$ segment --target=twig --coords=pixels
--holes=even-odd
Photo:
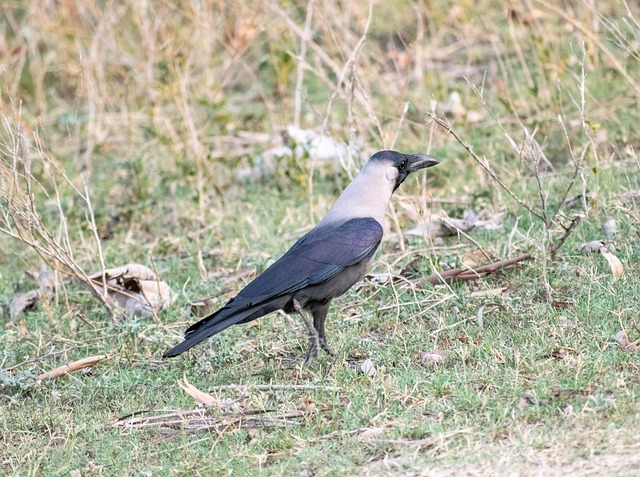
[[[431,333],[431,337],[435,337],[440,333],[447,330],[452,329],[463,324],[473,320],[473,318],[465,318],[461,320],[454,323],[450,325],[443,326],[432,332]]]
[[[476,268],[466,269],[455,269],[428,276],[429,282],[435,285],[445,283],[449,284],[453,282],[466,281],[478,279],[483,277],[488,274],[496,272],[510,267],[522,261],[532,259],[533,255],[530,253],[526,253],[513,258],[499,261]]]
[[[471,156],[500,187],[522,207],[534,216],[544,222],[545,221],[544,217],[521,199],[505,184],[504,184],[490,168],[485,156],[482,161],[477,154],[474,152],[471,146],[463,141],[454,131],[448,123],[436,116],[431,112],[427,112],[428,116],[455,138],[460,145],[466,149]]]
[[[50,378],[55,378],[63,376],[70,372],[89,367],[91,367],[104,360],[110,359],[112,355],[106,354],[86,358],[64,365],[47,372],[40,374],[37,379],[40,382]]]
[[[197,410],[179,411],[170,411],[164,414],[147,417],[143,414],[159,411],[147,410],[133,413],[108,423],[105,427],[134,428],[150,428],[155,427],[165,431],[169,429],[192,433],[200,431],[215,430],[223,432],[230,428],[251,427],[283,427],[301,424],[303,419],[307,417],[308,413],[302,410],[293,411],[279,415],[271,415],[276,411],[267,409],[254,410],[222,414],[222,416],[213,416],[206,407]],[[329,405],[315,410],[313,412],[328,412],[336,407]]]
[[[576,215],[571,222],[569,226],[565,227],[565,231],[563,235],[556,243],[552,244],[549,250],[549,254],[552,261],[556,259],[557,252],[572,232],[578,225],[584,217],[583,215]]]
[[[342,388],[333,386],[300,385],[280,384],[252,385],[243,385],[231,384],[229,385],[223,385],[209,388],[209,392],[216,391],[220,391],[233,390],[243,392],[253,389],[260,390],[316,390],[336,392],[340,392]]]
[[[101,274],[103,290],[103,293],[106,297],[107,291],[106,267],[102,249],[100,237],[98,233],[97,226],[95,220],[95,216],[90,199],[89,189],[85,179],[81,174],[81,178],[84,189],[84,195],[81,195],[87,206],[87,213],[85,216],[88,221],[96,243],[101,269]],[[115,323],[115,314],[111,314],[111,318]]]

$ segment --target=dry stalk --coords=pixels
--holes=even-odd
[[[518,263],[523,261],[532,259],[534,255],[527,253],[510,259],[502,260],[478,267],[474,268],[456,269],[450,270],[429,276],[428,278],[429,282],[435,285],[444,283],[449,284],[455,282],[468,281],[482,278],[488,274],[494,273],[514,266]]]
[[[544,221],[544,217],[516,195],[496,174],[491,168],[487,159],[484,155],[481,159],[474,151],[471,145],[463,141],[457,133],[456,133],[448,122],[438,117],[433,112],[427,112],[428,116],[436,122],[440,126],[447,131],[448,134],[452,135],[457,142],[466,149],[471,156],[499,186],[523,208],[532,215],[543,221]]]
[[[297,75],[295,91],[295,99],[294,124],[296,128],[300,128],[300,123],[302,96],[302,90],[304,75],[304,59],[306,55],[309,39],[311,35],[311,27],[314,5],[314,0],[310,0],[308,3],[303,35],[300,41],[300,47],[299,60],[297,68]]]
[[[88,188],[84,182],[84,193],[77,188],[63,170],[45,151],[37,135],[33,138],[35,147],[31,143],[19,126],[19,110],[14,112],[13,118],[0,114],[6,136],[0,144],[2,155],[0,159],[0,232],[22,243],[34,251],[51,268],[62,273],[76,278],[91,290],[106,308],[111,317],[115,320],[116,312],[75,258],[68,231],[66,215],[61,198],[61,188],[67,185],[85,206],[85,216],[98,248],[101,264],[104,271],[104,263]],[[52,232],[52,227],[45,223],[40,212],[44,202],[53,199],[59,219],[58,234]],[[46,175],[39,179],[32,170],[35,162],[43,168]],[[36,159],[31,158],[33,151]]]
[[[112,357],[108,354],[105,354],[81,359],[59,367],[47,372],[41,374],[36,378],[40,382],[49,379],[54,379],[65,375],[71,372],[91,367],[104,360],[108,360]]]
[[[575,27],[596,46],[604,55],[609,64],[618,71],[632,88],[636,97],[636,101],[640,102],[640,83],[629,74],[624,66],[612,51],[608,48],[604,44],[597,35],[583,24],[576,18],[570,14],[570,10],[566,10],[555,4],[546,0],[535,0],[546,9],[553,12]],[[594,11],[592,6],[585,2],[586,5]],[[628,6],[626,10],[630,13]]]
[[[584,117],[585,113],[585,69],[586,57],[583,44],[583,58],[581,64],[581,81],[580,86],[581,102],[575,104],[580,111],[585,134],[588,140],[579,157],[577,157],[571,144],[568,133],[561,116],[557,117],[562,127],[572,161],[573,167],[573,173],[558,202],[558,206],[550,213],[548,209],[548,191],[544,185],[540,165],[544,161],[546,167],[552,167],[545,155],[542,146],[536,141],[535,136],[536,131],[530,132],[524,127],[524,134],[525,138],[523,146],[519,147],[516,142],[505,129],[500,120],[486,102],[481,91],[468,81],[473,91],[483,106],[496,123],[515,152],[523,161],[525,156],[531,160],[526,163],[536,181],[538,195],[540,206],[539,211],[515,194],[498,176],[493,170],[485,156],[479,157],[474,151],[471,145],[463,141],[458,134],[454,131],[449,123],[431,112],[427,114],[441,127],[447,130],[468,152],[474,160],[502,189],[524,209],[541,222],[544,228],[543,253],[554,261],[558,250],[581,221],[582,215],[576,215],[567,227],[559,224],[564,230],[564,235],[554,244],[552,229],[557,222],[557,217],[563,204],[582,172],[582,165],[592,140],[586,130]],[[551,292],[547,278],[547,264],[545,259],[542,265],[542,272],[543,280],[549,299]]]

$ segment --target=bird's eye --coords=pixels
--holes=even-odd
[[[406,166],[407,162],[405,159],[404,162],[403,160],[399,167],[400,170],[404,170]]]

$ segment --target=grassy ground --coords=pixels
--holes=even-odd
[[[640,12],[617,2],[561,2],[454,2],[439,4],[373,2],[370,18],[366,5],[316,4],[310,17],[305,3],[240,2],[182,3],[94,2],[75,0],[52,5],[7,1],[0,7],[3,123],[0,187],[6,192],[28,159],[38,186],[29,194],[54,240],[68,244],[75,261],[88,272],[101,269],[86,202],[72,188],[86,180],[105,265],[139,262],[155,268],[176,294],[176,301],[153,318],[129,317],[115,321],[77,280],[67,279],[45,303],[11,321],[9,306],[14,296],[37,286],[27,272],[38,271],[42,259],[23,241],[0,234],[0,465],[6,475],[639,475],[640,351],[620,346],[614,337],[624,330],[631,342],[640,338],[635,306],[639,289],[637,117],[640,94]],[[190,304],[206,297],[211,308],[222,304],[320,218],[368,154],[386,147],[434,154],[442,165],[408,181],[396,195],[384,241],[368,278],[333,304],[327,330],[337,358],[324,357],[310,369],[301,365],[306,344],[300,319],[275,314],[252,325],[230,329],[176,360],[159,359],[195,318]],[[341,168],[316,164],[306,156],[278,161],[276,174],[244,182],[234,175],[271,146],[281,126],[296,123],[346,143],[355,160]],[[499,259],[531,251],[535,259],[507,272],[452,286],[429,284],[428,275],[461,266],[481,249]],[[399,234],[438,216],[482,210],[500,219],[501,228],[478,227],[467,235],[438,240]],[[217,424],[206,431],[187,433],[177,417],[161,426],[121,425],[128,419],[197,410],[199,404],[177,384],[183,379],[215,398],[207,413]],[[75,360],[101,354],[112,356],[96,366],[39,384],[36,375]],[[578,243],[602,239],[624,267],[624,277],[615,277],[604,255],[580,253]],[[452,130],[481,157],[524,206],[512,198],[429,113],[448,121]],[[585,216],[550,261],[550,250],[576,215]],[[584,193],[587,207],[557,209],[564,198]],[[301,43],[306,51],[300,93],[296,95]],[[606,240],[603,224],[615,219],[616,231]],[[17,136],[33,146],[21,157]],[[0,200],[6,230],[9,201]]]

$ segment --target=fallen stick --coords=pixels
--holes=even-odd
[[[532,259],[532,254],[526,253],[510,259],[495,262],[475,268],[469,269],[455,269],[446,271],[439,274],[433,274],[428,277],[429,282],[435,285],[445,283],[449,284],[456,282],[475,280],[483,277],[489,274],[505,269],[509,268],[522,261]]]
[[[223,385],[208,388],[210,392],[215,391],[222,391],[233,390],[241,392],[246,392],[252,389],[261,390],[320,390],[324,391],[337,392],[341,391],[341,387],[329,386],[304,385],[282,384],[246,385],[231,384],[227,385]]]
[[[101,361],[110,359],[112,357],[108,354],[85,358],[65,365],[64,365],[47,372],[40,374],[37,379],[40,382],[50,378],[57,378],[67,374],[67,373],[81,369],[93,366]]]

